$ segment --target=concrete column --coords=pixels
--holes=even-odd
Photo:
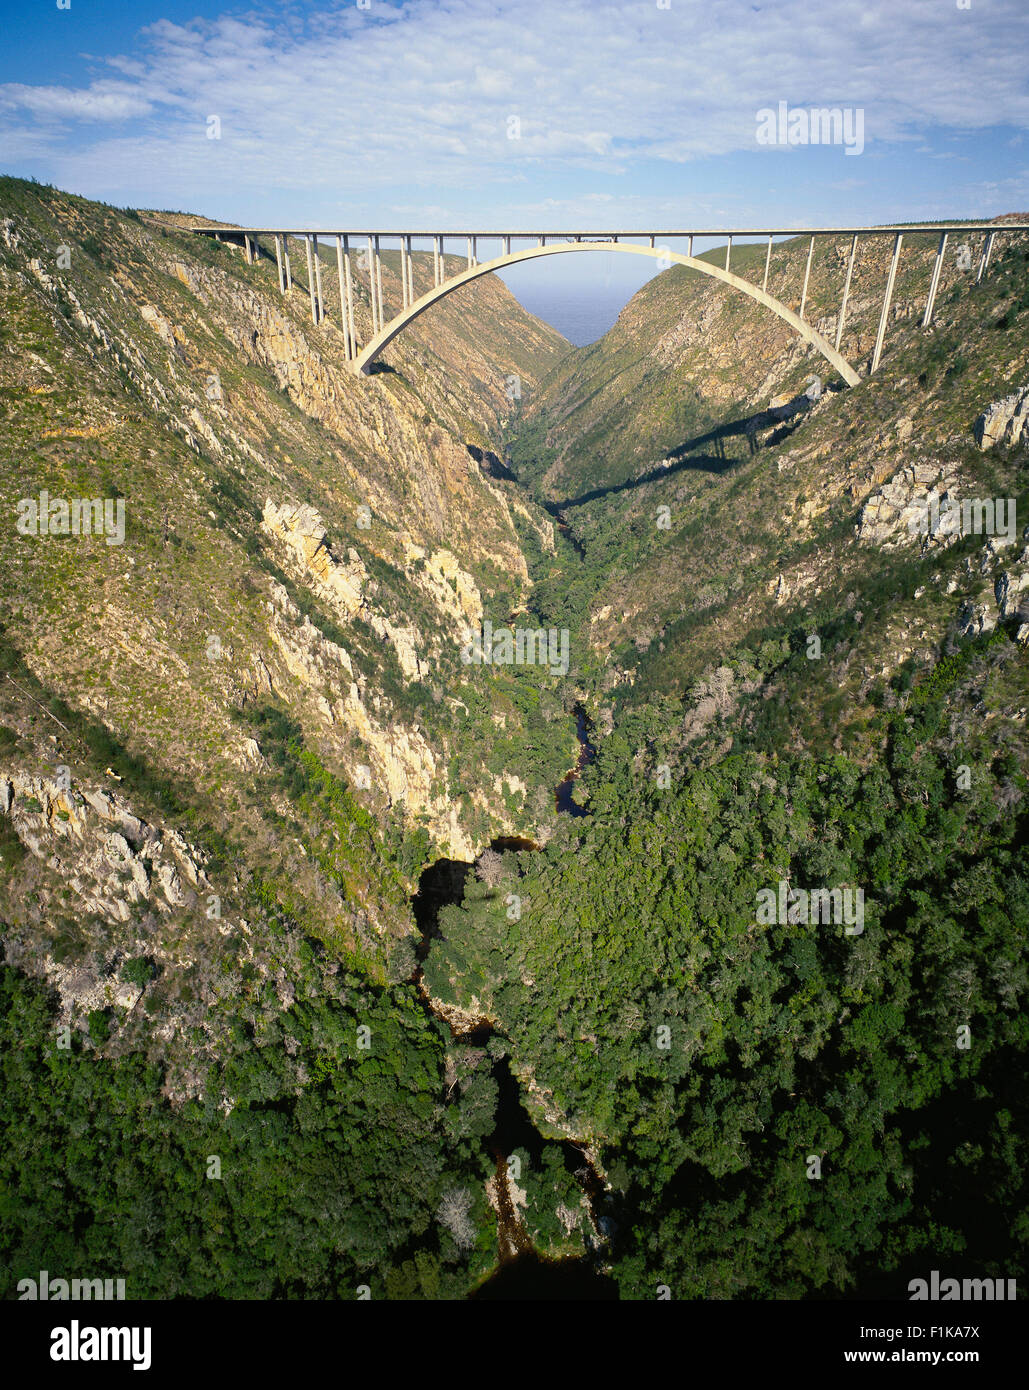
[[[369,296],[373,336],[378,332],[379,328],[375,279],[375,258],[373,240],[369,235],[368,243],[369,289]]]
[[[815,238],[813,236],[810,240],[809,250],[807,258],[799,317],[803,320],[806,302],[813,251],[815,242]]]
[[[883,305],[870,372],[874,373],[879,364],[887,325],[889,312],[903,238],[903,234],[897,233],[895,240],[893,254],[889,271]]]
[[[343,329],[345,346],[345,358],[349,361],[352,357],[352,338],[350,327],[348,310],[350,294],[349,271],[349,263],[344,267],[343,248],[343,237],[337,233],[336,240],[337,266],[341,313],[341,324]]]
[[[849,259],[841,308],[838,321],[834,347],[838,351],[840,347],[844,325],[858,240],[856,233],[853,238]]]
[[[318,239],[316,235],[312,239],[313,243],[318,317],[316,322],[321,323],[325,317],[322,283],[321,263],[318,251]]]
[[[306,253],[309,289],[310,305],[313,324],[317,324],[318,320],[315,287],[315,277],[310,236],[305,236]]]
[[[433,240],[434,272],[434,286],[439,287],[442,283],[442,242],[443,240],[441,236],[434,236]]]
[[[994,237],[994,233],[991,231],[986,235],[983,253],[977,276],[976,283],[980,283],[988,266]]]
[[[692,233],[688,240],[688,254],[691,258],[693,257],[694,237]]]
[[[473,265],[473,256],[472,237],[467,237],[467,268],[471,269]]]
[[[730,261],[733,237],[730,235],[727,242],[726,252],[725,267],[726,272],[729,272],[730,266]]]
[[[503,255],[511,255],[511,237],[508,235],[503,238]]]
[[[772,236],[769,234],[765,263],[762,290],[767,291],[771,252],[772,248]]]
[[[408,293],[408,283],[406,237],[400,237],[400,266],[402,297],[402,309],[406,310],[409,304]]]
[[[281,236],[276,234],[275,239],[275,243],[277,267],[278,278],[280,293],[285,293],[285,275],[283,261],[282,244],[283,240]]]
[[[408,278],[408,297],[409,305],[413,303],[415,298],[413,280],[413,268],[412,239],[409,235],[406,239],[407,264]]]
[[[933,310],[941,273],[944,254],[949,234],[945,232],[941,234],[931,280],[922,326],[927,328],[931,323]]]
[[[380,329],[384,326],[383,295],[382,286],[382,274],[379,236],[375,236],[374,241],[375,267],[375,281],[378,317]]]
[[[649,235],[649,245],[651,249],[655,249],[655,235]]]
[[[346,304],[346,325],[351,347],[351,357],[356,357],[358,349],[354,321],[354,292],[350,257],[349,236],[343,235],[343,244]]]
[[[538,245],[541,247],[545,247],[546,243],[546,237],[541,235],[538,239]]]
[[[284,236],[283,243],[283,250],[285,273],[285,280],[287,292],[291,290],[293,281],[292,276],[291,263],[288,246],[288,238]]]

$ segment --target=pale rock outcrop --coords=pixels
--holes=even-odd
[[[1013,446],[1019,443],[1025,436],[1026,426],[1029,421],[1029,384],[1016,392],[990,405],[977,419],[974,426],[974,437],[980,449],[987,450],[998,444]]]
[[[350,747],[345,755],[350,780],[356,784],[359,765],[369,769],[373,791],[385,796],[390,805],[403,805],[411,815],[427,815],[429,831],[438,845],[447,846],[454,858],[473,859],[477,849],[462,826],[457,806],[444,794],[437,791],[446,759],[445,752],[439,760],[419,728],[405,726],[365,705],[359,684],[360,676],[346,650],[323,635],[300,612],[281,585],[272,584],[269,608],[271,638],[291,678],[314,694],[316,706],[325,723],[359,742],[358,748]]]
[[[936,462],[908,464],[868,497],[863,507],[857,530],[859,540],[888,549],[920,543],[947,546],[957,538],[957,532],[931,528],[931,509],[951,499],[958,482],[957,474],[950,466]]]
[[[392,645],[404,676],[411,681],[424,674],[424,666],[418,655],[420,636],[416,628],[395,624],[372,608],[366,587],[371,590],[367,568],[353,547],[348,550],[348,563],[344,564],[332,548],[323,520],[315,509],[308,505],[278,507],[270,498],[264,505],[262,524],[267,533],[277,539],[288,551],[295,569],[306,584],[327,601],[336,614],[346,622],[359,613],[380,638]]]
[[[314,508],[308,505],[278,507],[270,498],[264,504],[262,524],[267,532],[285,543],[294,553],[307,577],[321,585],[332,597],[336,605],[348,617],[354,616],[364,605],[362,590],[369,576],[364,565],[353,553],[349,565],[343,565],[333,553],[322,518]]]
[[[178,355],[182,356],[182,350],[178,341],[175,328],[171,321],[161,314],[154,305],[148,303],[141,306],[140,313],[143,319],[149,324],[160,339]]]
[[[988,540],[981,551],[978,567],[970,557],[967,563],[967,573],[980,581],[977,589],[963,600],[958,615],[957,623],[960,634],[969,638],[995,630],[999,621],[1017,621],[1018,625],[1015,635],[1018,643],[1029,643],[1029,545],[1024,544],[1019,554],[998,572],[997,562],[1005,556],[1005,547],[995,537]],[[1022,535],[1023,542],[1029,541],[1029,526]]]
[[[131,813],[126,803],[117,795],[96,788],[68,789],[55,780],[14,772],[0,779],[0,808],[31,855],[59,868],[73,846],[76,867],[74,882],[83,914],[96,913],[113,921],[124,922],[132,916],[130,905],[140,903],[163,914],[195,901],[198,892],[210,888],[196,853],[175,829],[156,830]]]
[[[430,553],[412,541],[408,534],[402,532],[400,539],[407,565],[415,564],[410,575],[430,597],[443,615],[453,620],[460,628],[460,641],[466,640],[469,630],[480,626],[483,614],[482,599],[473,576],[461,568],[455,556],[447,548]]]

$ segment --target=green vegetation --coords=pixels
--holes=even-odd
[[[1007,637],[1001,634],[940,662],[900,711],[881,718],[884,759],[863,768],[841,755],[817,759],[754,749],[660,784],[659,757],[641,748],[633,731],[645,727],[652,747],[674,737],[656,709],[637,710],[633,726],[608,736],[588,774],[592,817],[566,824],[541,854],[508,854],[495,887],[469,878],[462,904],[444,910],[426,965],[426,983],[443,1000],[488,1011],[508,1041],[515,1072],[531,1076],[576,1134],[594,1144],[615,1188],[610,1207],[621,1233],[611,1252],[623,1296],[651,1297],[657,1283],[669,1283],[677,1297],[793,1297],[861,1290],[873,1275],[897,1294],[910,1276],[949,1250],[977,1275],[1025,1275],[1025,1224],[1007,1229],[1024,1183],[1028,1113],[1015,1076],[1025,1076],[1029,879],[1022,851],[1028,832],[1025,774],[1017,775],[1013,811],[1001,767],[958,790],[957,757],[939,748],[952,712],[946,696]],[[863,930],[848,935],[842,922],[761,925],[755,915],[759,892],[780,882],[863,891]],[[971,1140],[973,1117],[994,1087],[1000,1099],[985,1142]],[[504,906],[513,892],[524,906],[515,922]],[[807,1177],[810,1154],[823,1162],[820,1180]]]
[[[482,1184],[486,1169],[471,1125],[462,1125],[460,1095],[444,1111],[442,1032],[405,990],[394,994],[372,990],[356,976],[323,977],[314,960],[294,968],[299,998],[286,1017],[269,1020],[256,1035],[241,1025],[236,1047],[208,1080],[209,1102],[172,1107],[162,1093],[162,1071],[135,1056],[104,1061],[88,1043],[58,1050],[50,1002],[42,990],[0,966],[0,1068],[5,1099],[5,1140],[0,1166],[5,1296],[12,1296],[17,1280],[44,1269],[91,1270],[125,1279],[129,1297],[354,1298],[363,1283],[379,1298],[405,1281],[404,1270],[413,1262],[422,1284],[396,1296],[458,1296],[488,1264]],[[467,1191],[479,1236],[472,1249],[461,1249],[435,1215],[443,1194],[454,1186]],[[218,1103],[222,1093],[234,1098],[228,1115]],[[90,1020],[93,1044],[102,1030]]]
[[[5,218],[0,413],[9,447],[2,505],[39,494],[126,499],[126,545],[0,534],[0,1081],[4,1093],[0,1250],[9,1278],[84,1269],[126,1278],[130,1297],[347,1298],[463,1298],[497,1262],[497,1212],[518,1189],[518,1244],[609,1273],[623,1298],[764,1298],[899,1295],[907,1279],[953,1259],[965,1275],[1025,1277],[1029,734],[1023,542],[998,555],[978,535],[926,551],[858,536],[867,500],[907,463],[945,463],[967,493],[1015,498],[1022,525],[1029,513],[1025,449],[978,450],[971,425],[988,402],[1024,384],[1027,247],[1001,246],[972,298],[947,265],[931,335],[917,325],[936,235],[906,238],[882,372],[847,392],[770,317],[684,267],[649,281],[602,342],[574,352],[488,280],[461,291],[403,335],[371,382],[349,375],[335,324],[311,326],[301,263],[293,296],[280,296],[268,254],[249,266],[233,248],[41,186],[0,178]],[[570,631],[570,670],[464,664],[460,644],[480,604],[483,620]],[[861,895],[861,923],[767,920],[758,896],[781,885]],[[856,264],[844,353],[868,354],[889,248],[868,242]],[[808,316],[831,322],[850,241],[820,243],[811,265]],[[554,787],[578,758],[573,710],[586,710],[595,756],[575,784],[574,816],[555,813]],[[770,288],[796,308],[807,244],[774,248]],[[265,519],[268,505],[321,520],[287,543]],[[823,394],[782,419],[769,399],[796,397],[821,369]],[[760,278],[764,248],[734,247],[733,270]],[[326,302],[336,303],[335,254],[323,247]],[[507,374],[523,377],[522,399],[508,411]],[[382,273],[395,298],[400,258],[388,255]],[[415,281],[430,283],[430,256],[415,253]]]

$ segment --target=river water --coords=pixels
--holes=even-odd
[[[519,1084],[505,1057],[495,1061],[492,1073],[499,1090],[494,1129],[485,1146],[494,1162],[498,1212],[498,1262],[494,1271],[470,1296],[476,1299],[617,1299],[617,1285],[597,1268],[597,1256],[551,1260],[537,1254],[510,1198],[507,1170],[508,1156],[516,1149],[526,1152],[532,1165],[540,1163],[544,1142],[523,1104]],[[423,870],[412,906],[422,939],[417,950],[419,965],[414,978],[426,1007],[443,1018],[423,988],[421,965],[439,931],[438,918],[443,905],[460,902],[472,864],[443,858]],[[599,1227],[605,1184],[580,1145],[562,1140],[566,1170],[574,1174],[587,1200],[594,1233]],[[575,781],[596,754],[589,740],[589,723],[581,705],[574,710],[580,750],[576,765],[555,788],[556,811],[580,818],[589,812],[571,799]],[[494,1031],[489,1019],[460,1030],[446,1018],[455,1044],[482,1048]],[[535,842],[518,837],[501,837],[490,844],[494,850],[539,851]]]

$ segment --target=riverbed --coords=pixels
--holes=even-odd
[[[477,1299],[536,1299],[617,1298],[617,1285],[597,1268],[597,1258],[588,1256],[550,1260],[537,1254],[512,1202],[507,1179],[507,1158],[516,1148],[528,1154],[530,1164],[539,1163],[545,1141],[533,1124],[523,1103],[520,1087],[505,1056],[494,1062],[492,1073],[499,1090],[494,1130],[484,1143],[494,1165],[498,1218],[498,1261],[495,1270],[470,1296]],[[462,1026],[448,1020],[423,989],[421,967],[433,939],[439,935],[438,915],[446,904],[461,902],[467,877],[474,869],[474,864],[442,858],[423,870],[412,906],[421,937],[417,953],[419,965],[414,979],[425,1005],[446,1022],[456,1045],[482,1048],[494,1031],[489,1019]],[[582,706],[575,706],[576,733],[580,748],[577,761],[555,789],[556,812],[580,818],[590,813],[572,798],[575,782],[595,756],[588,719]],[[604,1184],[581,1147],[569,1140],[561,1141],[566,1169],[575,1176],[587,1201],[594,1237],[600,1228]],[[498,851],[512,850],[538,852],[539,845],[520,837],[500,837],[489,846]]]

